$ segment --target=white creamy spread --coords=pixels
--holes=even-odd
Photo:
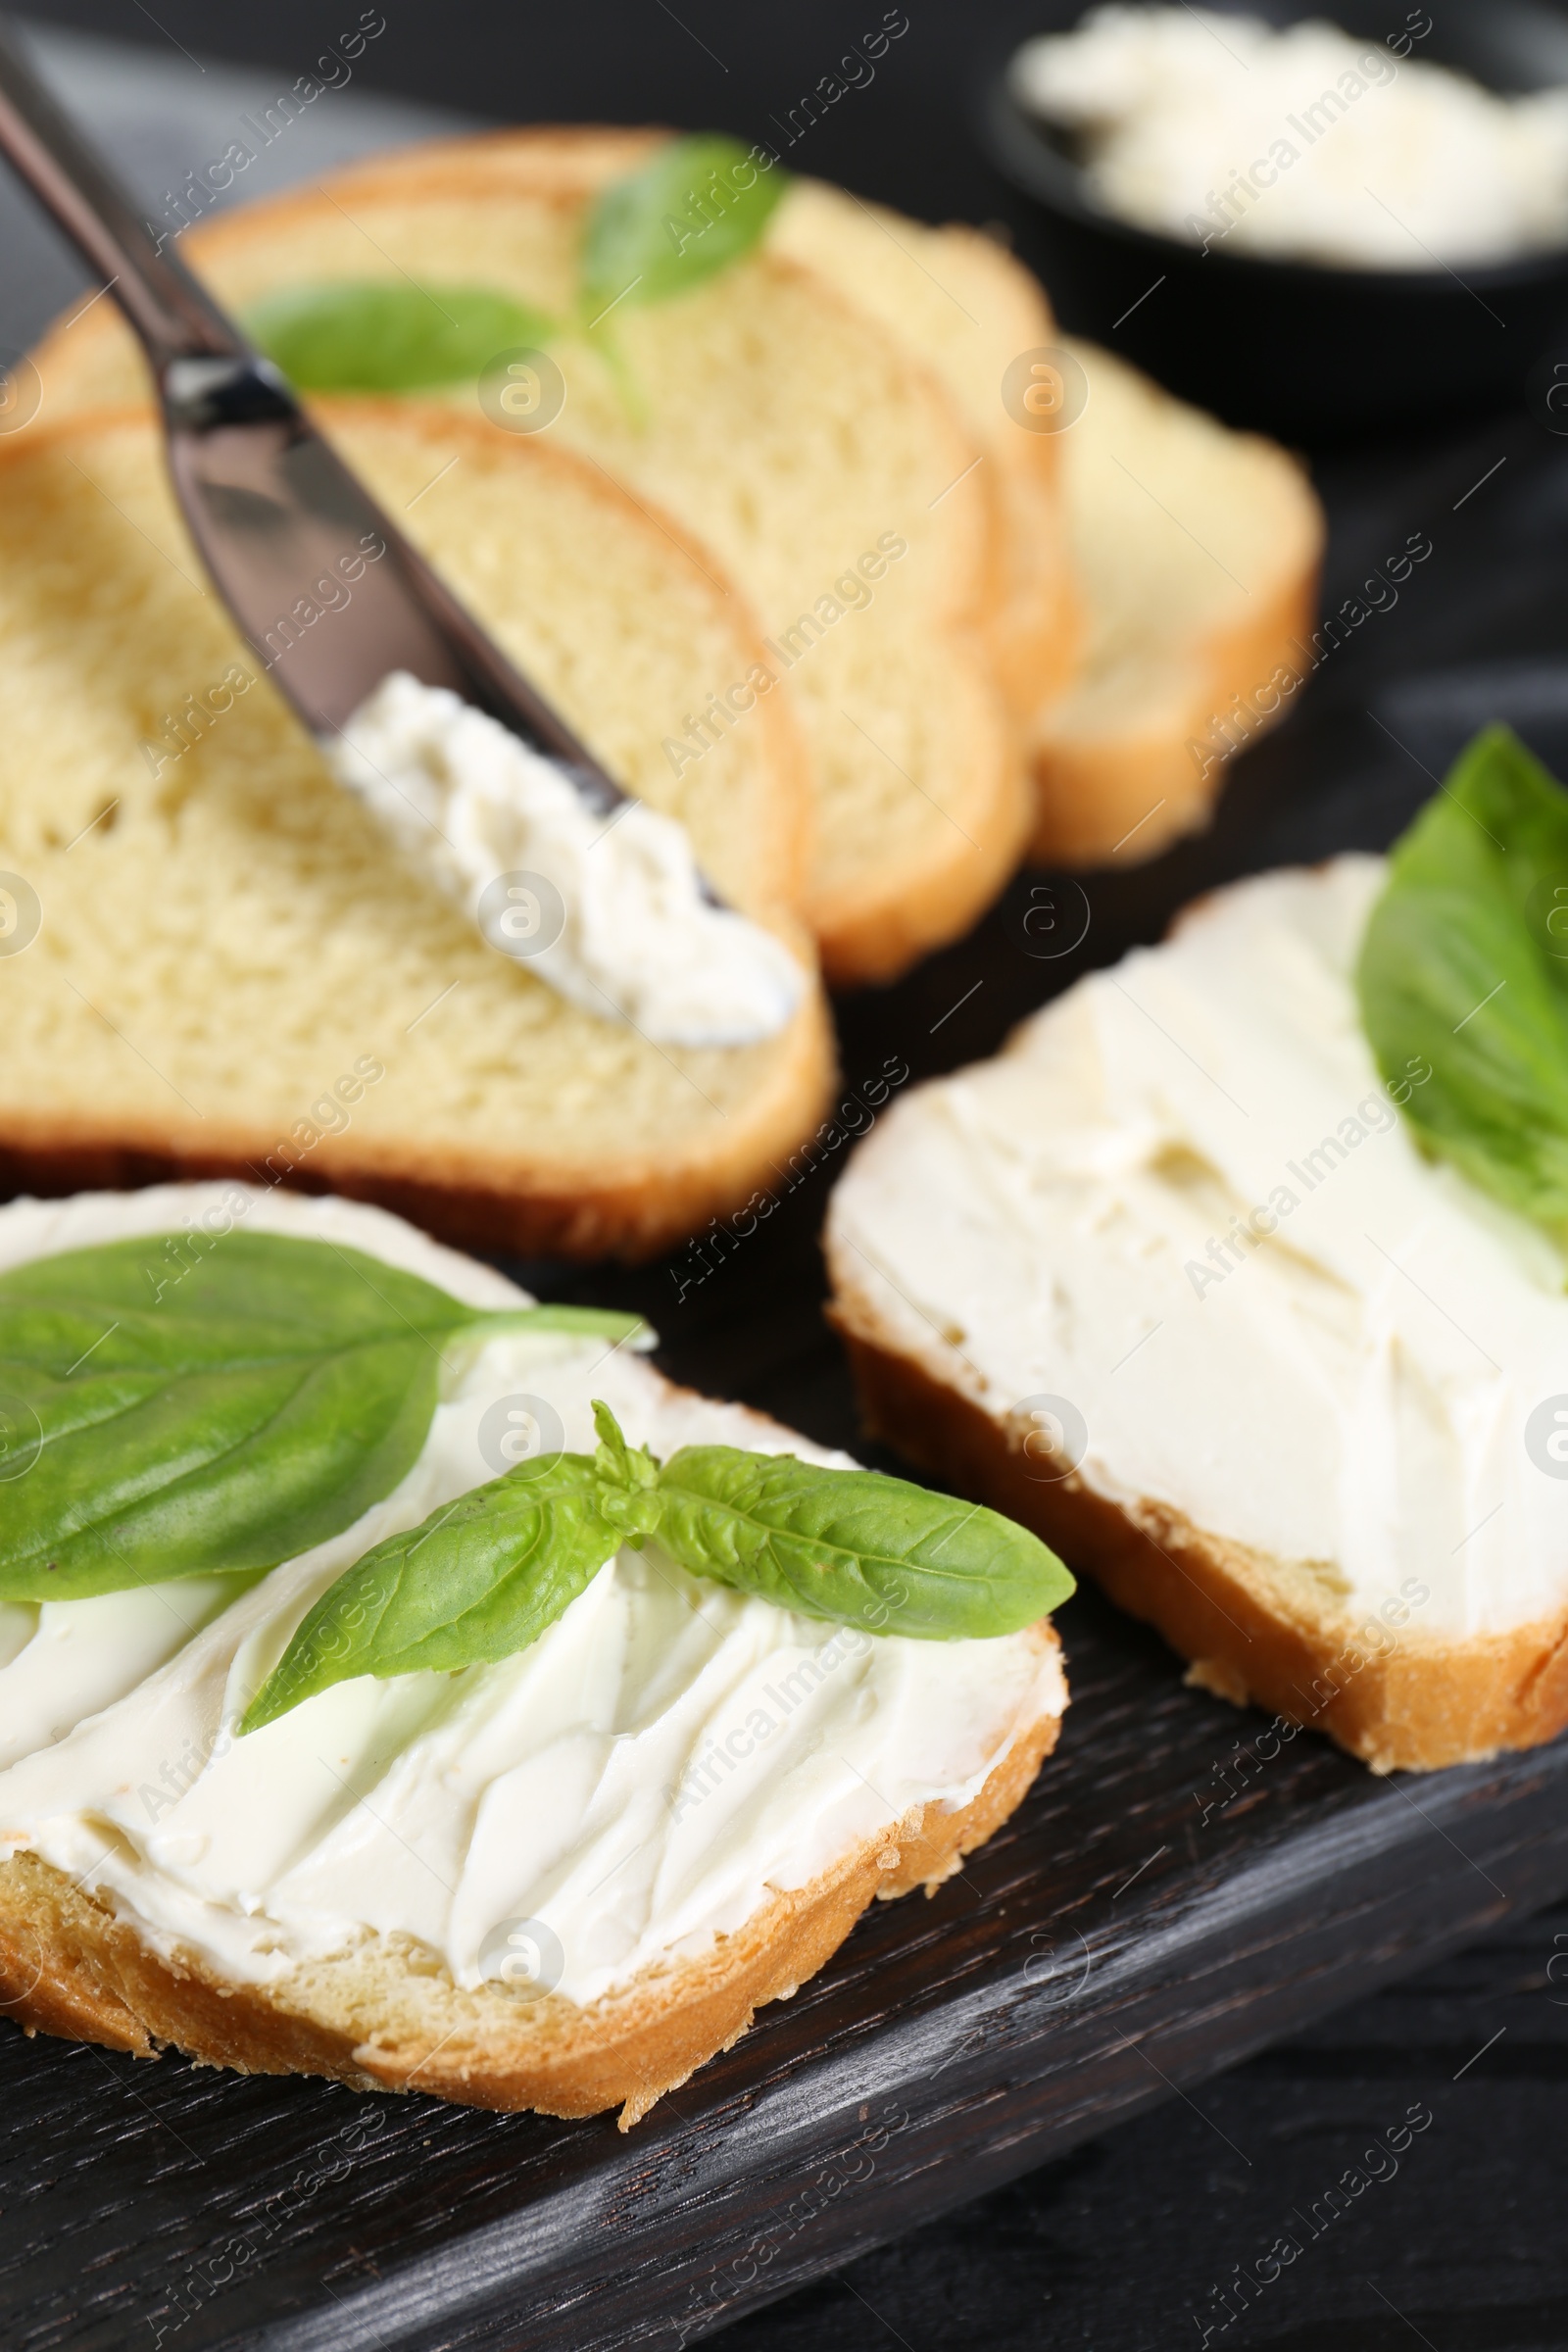
[[[1411,56],[1416,24],[1395,47],[1309,20],[1278,29],[1254,18],[1178,6],[1108,5],[1093,9],[1074,31],[1032,39],[1015,55],[1011,82],[1023,105],[1084,135],[1089,182],[1106,210],[1152,230],[1238,250],[1401,270],[1501,261],[1568,240],[1568,90],[1501,98],[1461,74]]]
[[[1568,1393],[1568,1309],[1562,1261],[1541,1233],[1420,1153],[1379,1076],[1359,1023],[1351,972],[1384,861],[1348,856],[1319,870],[1272,873],[1205,899],[1167,943],[1086,979],[1025,1025],[1001,1056],[906,1097],[858,1149],[831,1203],[830,1244],[842,1280],[868,1294],[904,1344],[979,1401],[1053,1436],[1081,1415],[1084,1479],[1124,1507],[1145,1498],[1181,1510],[1196,1526],[1298,1566],[1361,1612],[1420,1592],[1410,1630],[1451,1640],[1544,1618],[1568,1600],[1568,1479],[1544,1468],[1526,1446],[1530,1414]]]
[[[591,1397],[605,1396],[631,1438],[665,1455],[686,1442],[734,1443],[843,1462],[770,1423],[667,1387],[645,1361],[601,1340],[510,1334],[492,1339],[449,1382],[422,1454],[402,1485],[348,1532],[244,1589],[225,1609],[218,1578],[1,1616],[0,1789],[0,1854],[30,1849],[115,1903],[160,1951],[189,1951],[228,1977],[267,1984],[301,1960],[347,1950],[368,1929],[417,1939],[466,1986],[522,1965],[585,2004],[666,1957],[695,1955],[754,1914],[773,1890],[798,1887],[918,1803],[966,1804],[1023,1728],[1066,1703],[1058,1661],[1029,1635],[954,1643],[860,1636],[692,1579],[652,1550],[617,1554],[533,1647],[495,1666],[342,1684],[243,1740],[232,1728],[311,1602],[367,1547],[495,1474],[480,1454],[478,1421],[496,1400],[526,1395],[555,1408],[570,1448],[592,1449]],[[208,1219],[349,1243],[484,1306],[524,1298],[506,1278],[369,1207],[233,1185],[190,1185],[0,1210],[0,1265],[134,1233],[161,1234]]]
[[[24,1606],[0,1603],[0,1769],[58,1740],[88,1715],[119,1698],[178,1650],[254,1580],[245,1575],[178,1579],[128,1593],[110,1593],[87,1601]]]
[[[675,820],[635,800],[606,817],[589,808],[564,770],[448,689],[427,687],[403,670],[386,676],[325,752],[338,782],[358,796],[409,862],[472,916],[489,940],[579,1007],[630,1023],[652,1040],[694,1047],[746,1045],[787,1027],[805,993],[806,975],[782,942],[747,917],[708,901],[685,830]]]

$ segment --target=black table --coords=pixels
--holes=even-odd
[[[1567,2154],[1555,2143],[1556,2084],[1568,2067],[1568,1905],[1494,1930],[1467,1951],[1375,1995],[735,2325],[727,2340],[762,2352],[897,2342],[911,2352],[1054,2343],[1112,2352],[1202,2342],[1319,2351],[1523,2352],[1568,2342]],[[1159,934],[1170,912],[1198,888],[1279,861],[1388,843],[1474,724],[1500,714],[1568,776],[1568,666],[1561,660],[1568,564],[1568,443],[1553,439],[1525,405],[1526,354],[1516,408],[1312,455],[1333,526],[1324,600],[1331,609],[1413,530],[1434,548],[1390,613],[1374,615],[1330,660],[1287,726],[1237,762],[1214,833],[1141,871],[1088,882],[1092,920],[1081,950],[1053,965],[1020,952],[1021,882],[977,931],[891,991],[869,992],[839,1006],[846,1077],[903,1054],[919,1076],[992,1051],[1012,1022],[1081,972]],[[420,107],[498,116],[684,122],[759,135],[882,16],[810,1],[750,18],[710,0],[601,0],[560,13],[388,0],[386,26],[361,60],[356,89],[324,101],[309,130],[316,165],[418,126]],[[681,1304],[668,1266],[624,1276],[523,1269],[541,1290],[647,1304],[674,1373],[743,1396],[827,1440],[851,1442],[854,1414],[841,1360],[821,1326],[813,1240],[820,1196]],[[965,75],[1010,11],[911,0],[909,23],[868,87],[849,93],[790,161],[926,217],[1004,221],[1030,254],[1030,223],[981,160],[967,129]],[[142,45],[135,70],[101,51],[58,52],[150,195],[184,152],[179,125],[215,121],[242,86],[197,65],[214,52],[260,67],[283,88],[359,11],[281,0],[265,13],[192,1],[68,0],[50,20]],[[11,352],[61,294],[59,255],[31,227],[10,243],[5,268]],[[1274,2246],[1277,2277],[1223,2301],[1240,2265],[1266,2269]],[[369,88],[412,102],[398,117],[359,105]],[[1023,29],[1068,11],[1026,12]]]

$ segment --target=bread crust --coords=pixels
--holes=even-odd
[[[968,932],[1004,889],[1024,854],[1034,808],[1032,785],[1017,733],[1006,717],[1000,694],[984,681],[982,657],[976,648],[969,737],[976,766],[989,780],[988,800],[979,809],[964,808],[970,831],[954,817],[946,831],[929,836],[921,859],[858,875],[852,889],[814,895],[807,908],[827,983],[844,988],[893,981],[921,957]]]
[[[826,1115],[837,1073],[833,1034],[826,1004],[814,1000],[797,1018],[771,1082],[745,1110],[676,1158],[673,1150],[609,1167],[593,1161],[558,1166],[435,1149],[412,1136],[397,1140],[322,1137],[305,1163],[274,1180],[267,1165],[277,1145],[272,1128],[216,1134],[188,1123],[161,1125],[151,1103],[135,1130],[119,1116],[112,1124],[10,1112],[0,1151],[0,1200],[27,1194],[58,1199],[82,1191],[126,1191],[160,1183],[230,1178],[265,1184],[275,1181],[306,1194],[335,1193],[391,1210],[453,1246],[518,1255],[639,1262],[666,1250],[708,1221],[737,1213]]]
[[[710,1220],[736,1212],[825,1116],[836,1081],[836,1051],[830,1015],[818,992],[811,990],[753,1093],[710,1130],[614,1160],[531,1157],[434,1145],[422,1137],[324,1136],[281,1181],[305,1193],[336,1192],[394,1210],[453,1245],[517,1254],[638,1260],[657,1254]],[[8,1110],[0,1143],[0,1200],[26,1193],[54,1199],[84,1190],[127,1190],[157,1183],[231,1177],[267,1184],[277,1140],[275,1126],[229,1127],[168,1114],[149,1097],[135,1118]],[[770,701],[757,711],[775,782],[767,836],[755,846],[766,900],[754,907],[808,961],[809,946],[792,909],[805,885],[813,821],[805,751],[791,714]],[[424,414],[415,404],[356,399],[321,403],[327,424],[392,416],[400,433],[469,442],[480,454],[494,448],[486,427],[444,412]],[[13,438],[0,463],[23,462],[43,443],[69,447],[125,425],[146,426],[149,411],[126,409],[71,413]],[[598,469],[570,451],[528,444],[523,462],[569,474],[587,499],[619,508],[622,495]],[[647,517],[701,571],[712,563],[678,523]],[[736,598],[739,650],[761,652],[755,619]]]
[[[1005,585],[984,632],[998,683],[1020,722],[1066,689],[1077,664],[1082,633],[1079,602],[1066,558],[1058,492],[1057,436],[997,429],[988,445],[998,478],[985,484],[992,511],[992,568]],[[634,128],[587,124],[527,126],[431,142],[386,160],[346,167],[332,181],[347,196],[403,196],[415,187],[436,194],[470,194],[477,167],[492,180],[566,210],[612,179],[636,169],[678,132],[664,125]],[[1045,292],[1031,272],[986,234],[964,223],[911,224],[968,270],[985,270],[1005,284],[1015,314],[1018,350],[1051,343],[1056,330]],[[897,235],[903,217],[889,208],[839,197]],[[852,977],[880,978],[874,947]],[[906,344],[924,373],[933,372],[915,345]]]
[[[1021,1449],[1030,1431],[988,1411],[891,1337],[872,1302],[839,1265],[830,1316],[845,1339],[867,1429],[936,1477],[1032,1528],[1076,1569],[1092,1573],[1120,1607],[1153,1625],[1191,1664],[1187,1680],[1240,1705],[1255,1702],[1291,1722],[1322,1730],[1377,1772],[1431,1769],[1543,1743],[1568,1726],[1568,1608],[1505,1633],[1450,1642],[1347,1608],[1306,1574],[1206,1533],[1170,1506],[1146,1499],[1127,1509],[1095,1491],[1079,1472],[1044,1481]]]
[[[1052,733],[1052,710],[1031,745],[1038,807],[1028,856],[1031,862],[1061,869],[1105,864],[1116,855],[1126,864],[1146,862],[1185,835],[1207,827],[1224,785],[1230,759],[1206,739],[1212,716],[1236,697],[1257,694],[1281,665],[1296,669],[1290,656],[1315,625],[1319,559],[1315,551],[1302,573],[1283,583],[1260,612],[1200,648],[1179,728],[1159,724],[1109,738]],[[1254,713],[1256,734],[1275,724],[1289,707],[1282,701],[1273,713]],[[1212,756],[1200,769],[1189,747],[1200,739]]]
[[[34,1854],[0,1863],[0,2010],[25,2029],[96,2042],[143,2057],[172,2044],[203,2063],[248,2072],[319,2074],[365,2089],[416,2090],[477,2107],[579,2118],[619,2105],[625,2130],[714,2053],[733,2044],[764,2002],[789,1996],[829,1958],[872,1900],[939,1885],[1014,1811],[1058,1737],[1060,1716],[1050,1714],[1022,1728],[970,1804],[953,1811],[928,1803],[858,1846],[806,1888],[773,1895],[737,1933],[719,1937],[705,1957],[652,1971],[586,2009],[553,1993],[531,2001],[494,1984],[466,1993],[419,1948],[378,1937],[346,1960],[319,1964],[269,1989],[223,1981],[190,1957],[165,1960],[124,1918]],[[1035,1631],[1043,1649],[1057,1649],[1055,1631],[1045,1621]]]

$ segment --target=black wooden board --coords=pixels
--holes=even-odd
[[[318,2082],[240,2080],[0,2033],[0,2342],[24,2352],[151,2345],[296,2348],[666,2344],[690,2339],[1052,2158],[1155,2101],[1177,2098],[1277,2036],[1568,1889],[1568,1746],[1427,1778],[1377,1781],[1309,1734],[1260,1754],[1261,1722],[1186,1689],[1160,1643],[1085,1593],[1062,1614],[1074,1697],[1059,1752],[1013,1822],[935,1897],[877,1907],[825,1972],[636,2128],[488,2117],[423,2100],[371,2100]],[[1242,872],[1392,838],[1473,723],[1502,714],[1568,773],[1568,675],[1558,656],[1567,569],[1568,452],[1522,410],[1456,432],[1324,457],[1317,471],[1334,522],[1327,600],[1332,606],[1414,530],[1434,545],[1395,611],[1369,619],[1325,664],[1297,719],[1239,762],[1214,832],[1151,867],[1060,885],[1023,877],[977,932],[900,985],[840,1006],[846,1095],[893,1064],[918,1077],[994,1050],[1012,1022],[1079,974],[1158,934],[1186,897]],[[831,1155],[738,1250],[626,1273],[522,1269],[547,1294],[640,1304],[662,1329],[673,1374],[768,1408],[829,1443],[858,1443],[843,1358],[823,1327],[815,1236],[837,1162]],[[1045,960],[1024,917],[1044,886],[1082,944]],[[1249,2162],[1204,2098],[1192,2129]]]
[[[599,2347],[679,2343],[1202,2078],[1323,2010],[1568,1886],[1568,1743],[1499,1764],[1380,1783],[1308,1734],[1251,1763],[1237,1745],[1261,1724],[1182,1690],[1167,1654],[1087,1598],[1064,1616],[1075,1694],[1059,1755],[1014,1821],[936,1895],[876,1907],[827,1971],[636,2127],[484,2116],[418,2098],[392,2101],[306,2082],[247,2081],[11,2035],[0,2038],[0,2338],[19,2352],[106,2352],[135,2340],[205,2347]]]
[[[1568,1886],[1568,1746],[1424,1780],[1378,1782],[1308,1735],[1251,1763],[1237,1744],[1260,1726],[1181,1689],[1162,1649],[1084,1599],[1064,1619],[1076,1695],[1059,1755],[1014,1822],[935,1897],[877,1907],[826,1972],[636,2128],[483,2116],[417,2098],[391,2102],[304,2082],[244,2081],[9,2035],[0,2040],[0,2310],[7,2346],[106,2352],[141,2336],[190,2347],[612,2346],[678,2342],[1059,2151],[1117,2118],[1186,2086],[1325,2009]]]

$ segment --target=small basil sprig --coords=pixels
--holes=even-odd
[[[719,134],[698,134],[669,141],[637,171],[606,187],[594,202],[586,226],[581,257],[581,300],[586,319],[593,319],[611,305],[658,303],[684,293],[740,260],[758,244],[789,177],[777,165],[758,165],[755,150]]]
[[[1417,1092],[1401,1089],[1405,1115],[1428,1150],[1450,1159],[1477,1186],[1563,1238],[1568,1237],[1568,796],[1507,728],[1494,727],[1477,737],[1391,854],[1389,879],[1366,927],[1356,974],[1363,1024],[1383,1076],[1396,1083],[1423,1061],[1433,1073]]]
[[[412,392],[476,379],[501,353],[558,342],[569,324],[490,286],[435,282],[425,285],[400,277],[322,281],[283,287],[262,297],[243,314],[247,331],[300,390]],[[589,209],[579,259],[576,325],[598,327],[609,310],[671,300],[743,258],[759,242],[789,176],[732,138],[703,134],[670,140],[634,172],[605,187]],[[623,377],[625,365],[608,331],[599,339],[603,358]]]
[[[436,1404],[444,1351],[471,1335],[505,1327],[631,1336],[638,1319],[562,1306],[480,1311],[359,1250],[275,1234],[138,1238],[34,1259],[0,1277],[0,1601],[71,1600],[191,1574],[269,1568],[344,1530],[400,1481],[422,1448]]]
[[[255,342],[302,390],[410,392],[476,378],[492,360],[509,349],[539,347],[561,329],[547,315],[490,287],[439,283],[426,288],[408,278],[325,281],[282,288],[259,299],[244,315],[244,324]]]
[[[1066,1568],[1034,1535],[1004,1517],[892,1478],[720,1446],[683,1447],[666,1463],[627,1443],[608,1405],[595,1402],[598,1451],[524,1464],[367,1552],[311,1609],[241,1721],[242,1734],[273,1721],[308,1697],[345,1680],[491,1663],[530,1645],[564,1610],[622,1543],[640,1548],[649,1539],[687,1571],[803,1614],[871,1632],[942,1641],[1010,1634],[1048,1614],[1075,1589]]]
[[[620,1538],[598,1510],[596,1467],[587,1457],[561,1455],[552,1461],[524,1464],[368,1552],[312,1607],[241,1722],[241,1733],[253,1732],[340,1681],[368,1674],[383,1678],[423,1670],[447,1671],[500,1660],[529,1645],[556,1620],[615,1549]]]

